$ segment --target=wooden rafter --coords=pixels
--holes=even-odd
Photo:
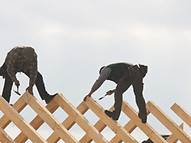
[[[156,105],[152,102],[150,100],[147,104],[148,117],[151,114],[155,116],[172,134],[165,141],[161,136],[149,123],[143,124],[138,116],[138,113],[125,101],[123,101],[122,112],[130,119],[124,127],[117,122],[108,117],[104,112],[104,109],[94,100],[90,97],[87,98],[86,102],[81,102],[76,108],[70,103],[67,100],[63,95],[57,94],[55,98],[47,105],[45,107],[33,96],[26,92],[18,99],[13,106],[9,105],[1,96],[0,99],[0,109],[4,114],[0,119],[0,142],[14,142],[25,143],[29,139],[34,142],[42,142],[55,143],[59,141],[60,139],[67,143],[78,142],[85,143],[89,143],[93,141],[101,143],[109,142],[114,143],[118,142],[133,143],[138,142],[131,134],[137,127],[144,132],[153,142],[165,143],[170,142],[170,143],[179,141],[186,143],[191,143],[191,137],[185,133],[183,129],[183,125],[181,123],[180,127],[172,120]],[[171,108],[184,122],[191,126],[191,115],[175,103]],[[28,104],[37,114],[35,118],[29,123],[26,122],[23,117],[19,114]],[[12,121],[22,132],[13,140],[4,130]],[[53,133],[45,139],[39,135],[38,130],[44,122],[53,130]],[[86,134],[78,141],[69,131],[76,123]],[[59,107],[67,113],[68,117],[61,123],[52,115]],[[89,109],[98,116],[99,120],[93,125],[83,116]],[[101,133],[107,126],[112,130],[115,135],[110,141],[107,141],[105,137]],[[114,110],[112,106],[110,110]]]

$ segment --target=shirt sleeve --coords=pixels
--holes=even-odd
[[[111,69],[107,67],[105,67],[100,74],[99,78],[96,80],[91,89],[92,92],[96,91],[103,83],[109,76],[111,72]]]
[[[17,80],[16,77],[16,71],[14,67],[15,61],[16,63],[16,58],[15,57],[16,55],[11,53],[10,52],[7,56],[6,60],[7,72],[9,76],[13,82],[16,80]]]

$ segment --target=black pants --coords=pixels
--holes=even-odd
[[[0,76],[4,76],[2,77],[6,79],[5,80],[3,91],[2,96],[8,103],[10,101],[11,91],[13,85],[13,81],[10,78],[8,74],[6,69],[7,69],[5,64],[3,64],[3,65],[0,69]],[[46,99],[50,98],[50,96],[47,92],[45,88],[45,87],[42,75],[38,72],[37,75],[36,83],[35,84],[40,95],[42,100],[46,100]],[[26,73],[25,73],[29,78],[29,72],[28,72]]]
[[[114,111],[114,115],[117,119],[120,115],[122,105],[122,101],[123,99],[122,95],[131,85],[133,86],[133,90],[135,95],[136,101],[137,107],[138,105],[139,112],[142,116],[146,116],[146,108],[145,101],[143,97],[142,90],[143,92],[143,77],[139,70],[129,69],[125,75],[124,73],[124,75],[119,81],[116,88],[114,98],[115,98]]]

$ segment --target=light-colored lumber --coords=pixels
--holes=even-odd
[[[180,127],[165,114],[158,106],[153,103],[154,102],[149,101],[147,105],[147,109],[163,124],[169,131],[171,131],[172,134],[176,135],[179,140],[184,143],[191,143],[191,139],[190,138]]]
[[[22,101],[22,98],[19,98],[13,106],[14,109],[19,113],[25,108],[27,104],[26,103],[23,99]],[[3,129],[7,127],[11,121],[6,115],[5,113],[0,119],[0,127]]]
[[[106,126],[107,125],[103,123],[105,122],[102,122],[100,119],[99,122],[97,122],[94,126],[100,133]],[[82,137],[80,141],[78,142],[83,143],[89,143],[93,140],[88,136],[87,132],[86,135]]]
[[[114,133],[119,134],[119,138],[120,138],[126,143],[133,143],[137,142],[126,130],[115,121],[110,118],[104,113],[104,109],[95,101],[90,97],[88,97],[86,101],[87,106],[104,122]]]
[[[135,123],[134,122],[130,120],[124,127],[128,133],[130,133],[137,127]],[[122,141],[123,140],[119,138],[117,133],[111,140],[110,143],[121,143]]]
[[[100,133],[106,126],[106,125],[101,119],[99,120],[98,120],[94,126]],[[89,134],[85,134],[81,139],[80,142],[83,143],[89,143],[93,140],[87,135]],[[112,107],[108,110],[112,111],[114,107]]]
[[[169,143],[176,143],[178,140],[177,136],[173,134],[171,134],[167,139],[166,141]],[[183,129],[183,122],[180,126],[181,129]]]
[[[46,142],[34,129],[31,125],[27,123],[21,115],[10,105],[8,103],[3,97],[0,97],[0,110],[15,124],[20,130],[26,134],[26,135],[31,141],[40,143],[44,143]]]
[[[90,97],[87,98],[86,102],[82,101],[76,109],[71,103],[70,104],[67,100],[63,95],[59,94],[45,107],[33,96],[26,92],[19,99],[12,107],[3,99],[5,98],[0,97],[0,109],[4,114],[0,119],[0,142],[4,143],[8,143],[12,142],[25,143],[29,138],[32,142],[45,143],[45,142],[52,143],[57,143],[61,138],[65,142],[73,143],[76,142],[84,143],[97,142],[102,143],[108,142],[102,134],[101,133],[104,128],[108,126],[116,135],[109,141],[111,143],[131,143],[138,142],[129,134],[132,132],[138,127],[141,130],[153,141],[159,143],[175,143],[178,141],[185,143],[191,143],[191,137],[183,131],[183,124],[180,125],[180,127],[173,121],[156,105],[152,102],[150,100],[147,104],[148,115],[150,113],[158,119],[172,134],[165,140],[148,124],[150,123],[143,124],[140,119],[137,115],[138,113],[125,101],[123,101],[122,110],[125,114],[130,119],[128,123],[123,127],[121,126],[115,121],[110,118],[104,113],[104,109],[95,101]],[[171,108],[183,121],[191,127],[191,115],[184,109],[175,103]],[[28,104],[37,114],[35,118],[28,124],[19,113],[24,109]],[[46,141],[39,135],[37,131],[40,126],[45,122],[53,129],[53,133],[48,137]],[[13,140],[4,130],[12,121],[22,132]],[[78,124],[81,129],[83,129],[86,134],[78,142],[69,131],[74,124]],[[100,118],[95,125],[91,125],[88,120],[82,115],[90,109]],[[61,124],[57,120],[52,114],[58,109],[60,107],[69,115]],[[113,110],[113,108],[109,110]]]
[[[38,114],[30,123],[30,124],[36,131],[44,122],[43,118],[42,120],[41,118]],[[28,139],[26,135],[22,132],[13,140],[16,142],[21,143],[25,143]],[[54,103],[54,98],[46,107],[50,112],[51,113],[55,112],[58,107],[59,107],[56,103],[55,101]],[[22,99],[24,101],[22,98],[23,97],[19,98]]]
[[[36,98],[27,92],[25,92],[25,95],[24,93],[23,98],[28,104],[41,118],[42,119],[50,126],[48,127],[51,127],[65,142],[74,143],[78,142],[68,130],[58,122],[54,116],[39,102]],[[58,96],[57,94],[56,96]],[[55,96],[54,98],[56,98]]]
[[[97,131],[95,127],[91,125],[81,113],[74,107],[73,106],[73,105],[68,102],[64,96],[60,95],[58,96],[56,96],[55,99],[58,104],[68,115],[72,117],[77,124],[90,136],[95,142],[104,143],[108,141]]]
[[[62,125],[68,130],[75,124],[75,122],[73,118],[73,117],[70,116],[68,117],[63,121]],[[61,139],[60,138],[54,131],[49,137],[47,140],[47,142],[54,143],[52,142],[57,142]],[[81,102],[80,106],[79,104],[78,107],[76,109],[83,115],[89,108],[87,106],[84,102]]]
[[[186,123],[186,124],[190,126],[188,127],[191,127],[191,116],[186,110],[182,108],[177,104],[176,103],[171,107],[171,109]]]
[[[131,120],[123,127],[128,131],[126,132],[132,133],[137,127],[136,123],[132,120]],[[115,143],[118,142],[116,143],[121,143],[122,141],[117,135],[117,133],[110,142],[113,143],[111,142]],[[124,111],[125,107],[124,109],[122,105],[122,110],[124,113],[125,109]],[[147,116],[151,113],[147,111]]]
[[[5,143],[17,143],[15,142],[14,142],[10,136],[0,127],[0,142]]]
[[[123,111],[133,122],[137,126],[152,140],[155,142],[162,143],[166,143],[166,142],[161,136],[161,135],[156,132],[148,123],[144,124],[142,123],[140,118],[138,116],[136,111],[125,101],[123,101],[123,105],[122,107]],[[120,142],[116,140],[111,142],[114,142],[112,143],[116,142]]]

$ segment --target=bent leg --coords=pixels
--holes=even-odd
[[[139,116],[142,120],[143,123],[146,123],[147,117],[146,106],[144,98],[142,93],[143,89],[143,85],[142,78],[138,78],[134,81],[133,85],[133,89],[135,94],[136,99],[136,103],[138,107],[139,111]]]
[[[48,99],[50,95],[48,93],[45,88],[45,86],[42,75],[38,72],[37,75],[36,84],[35,82],[38,91],[40,95],[42,100],[44,100]]]
[[[45,100],[49,98],[49,94],[47,92],[45,88],[45,86],[42,75],[38,72],[37,71],[37,76],[35,84],[36,86],[40,96],[42,100]],[[30,73],[28,72],[24,73],[30,78]]]
[[[130,87],[131,83],[130,77],[129,79],[126,77],[125,77],[121,79],[117,85],[115,92],[114,99],[115,97],[114,109],[115,109],[114,111],[114,115],[116,119],[118,119],[120,115],[121,111],[123,97],[122,96],[125,91]]]
[[[11,93],[11,91],[13,83],[8,74],[6,70],[6,67],[5,62],[0,69],[0,76],[4,76],[2,77],[5,78],[4,88],[3,89],[2,96],[9,104]]]
[[[7,75],[6,74],[5,81],[3,91],[2,96],[9,104],[11,93],[11,91],[13,83],[9,76]]]

